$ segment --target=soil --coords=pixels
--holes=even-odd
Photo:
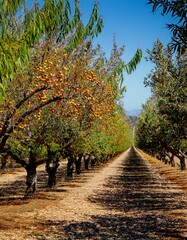
[[[45,185],[47,181],[47,177],[43,165],[38,170],[38,188],[36,193],[30,197],[24,197],[25,183],[25,172],[22,168],[17,168],[0,175],[0,240],[33,240],[37,239],[58,240],[74,240],[78,239],[97,240],[111,240],[146,239],[150,240],[159,239],[166,240],[187,239],[187,171],[181,172],[178,168],[174,168],[159,161],[140,151],[137,151],[132,148],[102,165],[101,165],[68,179],[65,176],[65,164],[63,161],[58,171],[57,181],[59,181],[54,189],[48,190]]]

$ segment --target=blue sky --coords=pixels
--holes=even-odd
[[[128,90],[124,95],[123,103],[126,110],[141,109],[142,105],[146,102],[147,98],[152,94],[148,87],[145,88],[143,83],[144,79],[153,67],[150,63],[145,61],[146,49],[152,49],[154,41],[158,39],[166,45],[170,40],[170,33],[165,24],[173,21],[169,15],[163,17],[158,10],[154,15],[151,10],[151,6],[147,4],[148,0],[98,0],[100,10],[100,14],[104,21],[104,28],[101,34],[94,40],[94,44],[100,43],[103,50],[109,57],[113,44],[113,37],[115,33],[117,44],[119,47],[125,45],[125,50],[123,60],[127,63],[133,56],[138,48],[142,49],[143,55],[142,61],[137,67],[136,71],[129,75],[125,74],[125,80],[124,84]],[[82,14],[82,18],[85,23],[87,22],[91,13],[94,4],[94,0],[79,0]],[[28,0],[27,3],[32,5],[33,0]]]
[[[125,50],[123,59],[126,63],[132,58],[138,47],[143,50],[143,57],[141,63],[137,67],[136,71],[130,75],[125,74],[125,80],[124,84],[128,90],[124,95],[123,103],[126,110],[141,109],[142,105],[151,94],[151,90],[147,87],[145,88],[143,83],[144,79],[153,67],[150,63],[145,61],[146,49],[152,49],[153,44],[156,39],[160,39],[166,45],[170,40],[170,33],[165,24],[173,21],[170,16],[162,16],[159,11],[153,14],[151,10],[151,6],[147,4],[148,0],[98,0],[100,8],[100,14],[104,21],[104,28],[102,32],[94,42],[101,44],[103,51],[109,55],[112,49],[113,37],[115,33],[117,43],[119,47],[125,44]],[[95,0],[79,0],[84,21],[87,20],[93,6]]]

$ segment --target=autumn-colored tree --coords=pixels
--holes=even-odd
[[[36,170],[37,166],[45,161],[47,162],[46,167],[49,171],[51,162],[55,152],[64,147],[59,143],[63,138],[65,145],[71,139],[75,147],[73,151],[77,151],[81,141],[77,141],[77,139],[83,139],[96,120],[101,121],[105,121],[107,116],[116,111],[116,103],[119,99],[124,89],[123,84],[123,71],[125,70],[129,73],[134,70],[137,64],[141,59],[141,51],[138,49],[132,60],[126,65],[121,59],[123,48],[117,49],[116,43],[110,58],[107,60],[99,48],[93,49],[91,45],[91,39],[101,30],[102,22],[98,17],[98,5],[96,4],[88,24],[84,27],[80,20],[64,22],[63,29],[55,29],[55,35],[50,35],[52,24],[47,25],[49,32],[45,34],[39,43],[33,47],[30,62],[24,67],[15,69],[15,74],[11,81],[6,81],[6,85],[2,92],[0,123],[0,154],[9,154],[27,170],[27,178],[28,192],[32,186],[35,191],[36,179]],[[46,144],[49,135],[53,136],[52,131],[57,131],[56,127],[58,123],[50,124],[51,129],[47,129],[48,136],[42,133],[46,128],[48,121],[48,116],[52,116],[49,119],[62,119],[62,123],[66,122],[69,126],[68,128],[73,134],[67,142],[62,136],[55,140],[51,140]],[[80,14],[77,1],[75,1],[75,12],[74,17]],[[64,126],[62,132],[67,133]],[[72,129],[73,123],[77,129]],[[45,3],[43,9],[48,8]],[[74,140],[75,134],[79,137]],[[51,0],[45,2],[50,4]]]
[[[40,120],[41,109],[51,103],[59,100],[67,102],[66,99],[73,99],[72,96],[62,95],[61,90],[64,86],[63,83],[64,78],[60,75],[63,70],[65,76],[66,75],[64,67],[63,59],[61,63],[62,71],[58,72],[58,77],[53,81],[53,75],[55,70],[50,73],[51,63],[48,58],[51,53],[50,48],[52,49],[55,42],[63,43],[63,55],[66,57],[70,53],[87,38],[90,40],[100,32],[102,27],[102,21],[98,16],[98,4],[94,5],[93,11],[87,25],[84,27],[81,21],[80,16],[79,6],[77,1],[75,1],[75,10],[74,15],[70,20],[70,5],[68,1],[45,1],[40,11],[37,6],[29,12],[25,7],[24,20],[15,21],[15,25],[11,25],[11,19],[8,17],[16,14],[16,8],[24,2],[22,1],[12,5],[5,1],[0,13],[3,20],[1,24],[1,45],[2,49],[1,60],[2,65],[0,69],[1,71],[1,106],[0,137],[1,138],[0,149],[1,154],[7,152],[19,162],[19,158],[10,150],[10,146],[6,147],[7,142],[12,134],[16,134],[17,130],[28,128],[32,125],[31,120]],[[32,47],[35,47],[37,54],[32,59],[30,64],[23,70],[23,66],[28,62],[29,56]],[[33,65],[36,65],[42,72],[37,71]],[[49,72],[45,75],[45,67],[48,67]],[[45,93],[48,89],[50,93],[46,98]],[[3,81],[9,78],[13,79],[11,82]],[[30,156],[36,158],[32,150]],[[22,166],[28,166],[21,160]],[[39,46],[35,44],[41,39]],[[42,82],[38,79],[43,76]],[[17,75],[13,78],[13,76],[17,71]],[[14,38],[9,37],[14,34]],[[45,62],[45,56],[48,60]],[[61,81],[57,82],[60,77]],[[70,91],[67,86],[66,90]]]
[[[47,35],[42,29],[40,33],[44,34],[46,37],[41,39],[46,41],[40,44],[38,48],[45,47],[45,42],[48,42],[49,37],[52,27],[53,29],[52,18],[54,22],[59,24],[55,26],[56,42],[58,36],[62,35],[61,39],[63,39],[65,52],[72,50],[78,44],[89,36],[92,38],[101,30],[102,22],[98,17],[98,6],[96,3],[88,24],[84,27],[81,23],[78,4],[75,0],[75,13],[73,18],[69,21],[70,7],[68,1],[45,1],[41,11],[36,8],[38,15],[33,12],[29,13],[26,10],[25,18],[27,18],[27,12],[31,18],[27,19],[31,24],[33,19],[36,20],[36,27],[33,23],[31,27],[28,23],[25,28],[32,33],[33,27],[37,33],[39,31],[37,23],[43,24],[46,31],[48,31]],[[17,74],[20,78],[18,83],[13,86],[13,80],[11,83],[7,82],[7,86],[1,85],[3,89],[1,92],[3,96],[2,107],[8,105],[8,108],[5,114],[1,116],[1,129],[0,136],[2,140],[1,145],[1,153],[9,134],[13,131],[14,127],[21,123],[27,117],[36,111],[53,101],[57,101],[60,97],[55,95],[51,98],[44,102],[43,95],[45,91],[50,88],[50,84],[48,81],[46,84],[38,83],[38,79],[45,74],[36,76],[35,71],[31,66],[32,71],[25,70]],[[3,8],[1,14],[3,19],[6,20],[10,14],[14,13],[19,5],[24,3],[20,1],[16,4],[11,5],[8,1],[4,1]],[[16,90],[21,87],[21,96],[17,96],[16,102],[11,102],[11,98],[5,96],[5,92],[11,94],[12,90],[9,91],[9,88]],[[16,71],[14,65],[16,61],[12,56],[13,62],[7,60],[11,55],[6,51],[2,51],[2,58],[11,65],[10,70],[11,68],[10,74]],[[2,42],[8,44],[7,48],[11,51],[10,43],[4,39],[8,36],[8,31],[5,20],[5,25],[2,22]],[[49,48],[44,51],[40,51],[37,53],[42,55],[37,58],[37,61],[34,64],[41,68],[40,64],[44,64],[44,57],[48,52]],[[9,75],[8,71],[9,67],[3,66],[7,64],[4,64],[0,69],[5,72],[3,76]],[[20,58],[22,54],[14,48],[13,49],[13,56],[14,54]],[[36,94],[39,100],[39,104],[33,103],[32,100]],[[49,70],[51,68],[50,61],[45,62]],[[20,109],[25,107],[27,110],[23,115],[23,110],[20,114]],[[43,16],[47,20],[42,23],[40,18]],[[31,39],[33,34],[29,35],[29,32],[27,37]],[[60,88],[56,82],[55,89]],[[14,126],[12,126],[12,118],[14,118]],[[54,7],[56,11],[60,11],[60,15],[55,12]],[[34,57],[31,64],[32,65],[36,59]],[[76,34],[82,30],[79,36]],[[81,29],[77,26],[81,24]],[[14,45],[16,45],[17,41],[14,41]],[[64,67],[66,64],[60,64]],[[53,78],[52,74],[49,78]],[[51,18],[46,18],[47,15]],[[18,119],[17,124],[15,119]],[[43,80],[48,77],[47,75]],[[43,68],[42,71],[46,71]],[[19,44],[20,38],[18,42]]]
[[[88,38],[92,39],[94,37],[101,31],[103,24],[102,20],[99,16],[98,4],[96,2],[95,4],[88,23],[84,26],[81,20],[81,17],[78,0],[74,0],[74,14],[72,15],[72,8],[69,0],[56,0],[52,1],[48,0],[43,1],[42,7],[37,1],[30,10],[27,6],[27,1],[23,0],[13,1],[5,0],[1,2],[2,5],[0,11],[0,81],[1,83],[0,88],[1,92],[5,92],[6,81],[13,78],[15,72],[24,66],[29,60],[32,53],[32,49],[40,42],[44,42],[46,46],[46,51],[52,43],[62,43],[66,47],[66,51],[72,51],[83,39]]]

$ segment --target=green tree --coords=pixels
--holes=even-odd
[[[163,9],[162,10],[162,15],[166,15],[170,13],[172,17],[173,17],[175,21],[178,20],[178,23],[173,23],[167,24],[167,28],[171,31],[172,35],[170,44],[173,50],[183,54],[186,50],[187,46],[187,4],[186,0],[149,0],[148,3],[152,5],[152,11],[154,12],[159,8]]]
[[[163,136],[161,136],[160,127],[160,123],[159,119],[158,110],[155,98],[150,98],[143,107],[142,111],[135,129],[135,145],[140,148],[146,151],[152,155],[153,155],[157,152],[162,148],[160,140]]]
[[[37,2],[36,2],[33,8],[29,10],[26,6],[26,0],[11,1],[7,0],[1,0],[0,19],[0,82],[4,84],[7,79],[12,79],[16,71],[24,66],[30,59],[33,47],[37,44],[42,41],[49,47],[54,42],[63,42],[66,46],[66,51],[72,51],[81,41],[87,37],[92,38],[96,36],[102,30],[103,22],[101,18],[99,18],[99,11],[97,2],[94,6],[88,23],[84,26],[81,20],[81,16],[78,1],[74,0],[74,15],[71,14],[71,6],[69,0],[45,0],[40,8]],[[3,85],[0,86],[3,90]]]
[[[148,60],[152,62],[155,66],[155,67],[148,76],[145,80],[145,84],[150,86],[152,90],[154,96],[157,102],[156,106],[158,110],[157,114],[160,122],[161,137],[160,137],[162,148],[173,154],[179,158],[181,162],[181,169],[185,169],[186,136],[187,126],[187,95],[186,97],[187,87],[186,81],[187,77],[186,64],[187,59],[185,54],[183,55],[179,55],[174,58],[172,54],[171,48],[168,46],[164,47],[160,41],[156,41],[152,50],[148,50]]]

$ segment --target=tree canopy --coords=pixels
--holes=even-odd
[[[179,55],[174,57],[169,46],[164,47],[164,45],[159,40],[155,42],[152,50],[148,50],[148,56],[147,60],[153,63],[155,67],[145,80],[145,85],[150,86],[153,94],[152,99],[147,102],[143,109],[137,129],[137,144],[141,146],[144,149],[155,154],[155,152],[168,152],[180,158],[182,163],[180,168],[184,168],[183,160],[186,156],[187,138],[186,140],[187,132],[187,81],[186,83],[187,75],[186,62],[187,60],[186,55]]]
[[[173,16],[174,21],[178,20],[178,22],[176,23],[169,23],[168,22],[167,27],[171,32],[172,36],[171,37],[171,42],[170,44],[173,50],[179,52],[179,53],[183,53],[186,51],[187,47],[187,4],[186,0],[149,0],[148,3],[152,5],[152,11],[154,12],[159,8],[161,8],[162,14],[163,15],[171,14],[172,18]]]
[[[110,57],[106,58],[104,53],[99,45],[93,47],[92,40],[102,31],[103,21],[99,16],[99,10],[97,1],[93,6],[93,10],[87,24],[83,25],[78,0],[73,0],[74,6],[70,5],[70,0],[44,0],[42,7],[36,3],[32,9],[27,8],[24,1],[17,1],[11,6],[10,1],[4,0],[1,12],[1,28],[0,43],[1,51],[0,56],[1,60],[0,73],[1,82],[0,115],[0,156],[5,158],[9,156],[26,169],[28,175],[33,174],[36,181],[36,167],[45,162],[48,174],[57,170],[60,156],[68,159],[68,166],[70,170],[72,165],[82,154],[93,155],[99,159],[106,159],[128,148],[132,143],[131,132],[126,120],[125,113],[122,109],[121,100],[125,90],[124,81],[124,70],[129,74],[134,71],[142,56],[142,52],[138,48],[130,62],[126,64],[122,59],[124,51],[124,46],[118,47],[114,38],[113,47]]]
[[[1,0],[0,20],[0,79],[1,83],[5,81],[13,78],[13,76],[17,70],[25,65],[30,59],[33,47],[42,41],[48,42],[48,47],[55,42],[66,44],[66,51],[72,51],[76,45],[78,45],[83,39],[95,37],[102,30],[103,22],[99,15],[98,3],[95,3],[88,23],[84,26],[81,20],[81,15],[78,1],[74,1],[74,12],[72,15],[72,8],[69,0],[45,0],[40,8],[37,1],[32,9],[28,8],[25,0],[12,1],[6,0]]]

